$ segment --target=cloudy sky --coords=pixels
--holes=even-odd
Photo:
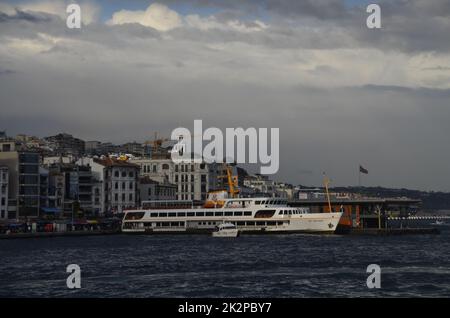
[[[193,128],[193,119],[203,119],[203,127],[280,127],[281,168],[275,179],[311,185],[320,184],[322,171],[327,171],[335,185],[357,185],[359,163],[370,171],[363,179],[363,184],[450,191],[450,33],[450,0],[392,0],[388,1],[326,0],[224,0],[105,1],[80,1],[83,25],[79,31],[66,28],[66,5],[72,1],[0,1],[0,129],[11,135],[23,133],[45,136],[64,131],[84,139],[118,142],[150,140],[155,132],[168,136],[175,127]],[[381,4],[383,29],[371,30],[366,27],[366,6],[370,2]]]

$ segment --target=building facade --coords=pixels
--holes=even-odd
[[[8,219],[8,196],[9,174],[9,170],[7,166],[0,166],[0,219],[5,220],[3,219]]]
[[[8,143],[7,147],[2,143],[0,143],[0,165],[8,167],[9,174],[8,195],[8,218],[34,218],[39,217],[40,203],[40,185],[39,158],[39,153],[31,151],[16,151],[14,143]]]
[[[139,175],[139,166],[128,162],[109,158],[100,159],[90,158],[83,158],[77,163],[88,164],[91,168],[95,177],[98,181],[95,189],[101,189],[97,197],[102,202],[97,206],[101,208],[102,213],[121,213],[128,208],[136,208],[139,203],[138,181]]]
[[[214,184],[214,178],[217,177],[217,173],[214,173],[216,164],[196,163],[176,163],[169,159],[138,159],[131,161],[140,167],[140,172],[141,176],[149,178],[160,183],[171,183],[177,185],[177,200],[195,200],[202,201],[206,200],[207,194],[210,189],[210,185]]]
[[[177,185],[169,183],[160,183],[151,179],[147,177],[140,177],[139,182],[139,190],[140,204],[144,201],[167,200],[177,200]]]
[[[85,151],[85,143],[83,140],[76,138],[69,134],[63,133],[62,133],[44,138],[48,145],[53,151],[54,154],[59,155],[66,155],[70,154],[76,156],[81,156]]]

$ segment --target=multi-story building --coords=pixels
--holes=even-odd
[[[85,153],[90,155],[94,155],[98,154],[100,148],[101,142],[99,141],[86,141],[85,144]]]
[[[273,197],[277,196],[277,193],[274,181],[269,179],[268,176],[257,174],[256,175],[252,175],[246,176],[243,182],[244,186],[254,190],[256,192],[255,193]]]
[[[75,207],[86,215],[94,215],[100,212],[99,203],[96,204],[96,197],[98,194],[94,187],[98,183],[89,165],[78,165],[73,163],[69,164],[61,163],[55,163],[48,166],[49,172],[48,183],[49,187],[48,194],[48,208],[55,209],[67,215],[71,214]]]
[[[9,176],[8,167],[6,166],[0,166],[0,219],[8,219],[8,192]]]
[[[59,155],[64,155],[71,154],[75,156],[80,156],[84,153],[85,149],[85,143],[83,140],[76,138],[69,134],[61,133],[56,135],[47,137],[44,138],[48,145],[53,151],[54,154]]]
[[[146,201],[165,200],[177,200],[177,185],[166,182],[162,183],[153,180],[148,177],[139,177],[139,192],[140,202]]]
[[[101,203],[101,211],[103,212],[122,213],[124,209],[137,207],[139,200],[138,184],[139,172],[139,166],[135,164],[126,161],[118,160],[107,157],[103,159],[89,158],[82,158],[77,162],[80,164],[87,164],[91,167],[96,179],[101,183],[96,187],[101,189],[100,193]]]
[[[206,198],[211,185],[215,184],[215,179],[218,173],[214,173],[216,164],[196,163],[175,163],[170,159],[137,159],[132,161],[134,163],[140,166],[141,176],[146,176],[160,183],[168,182],[177,185],[177,200],[195,200],[204,201]]]
[[[0,142],[0,165],[7,166],[9,171],[8,209],[8,218],[33,218],[39,216],[40,204],[40,184],[39,161],[39,153],[31,151],[16,150],[14,142],[7,141],[5,142]]]

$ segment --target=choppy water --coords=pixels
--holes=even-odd
[[[450,297],[450,227],[445,226],[441,235],[372,237],[305,235],[243,236],[236,239],[223,239],[200,235],[184,236],[133,236],[128,235],[6,240],[0,240],[0,296],[5,297],[303,297],[414,296],[439,296]],[[81,267],[81,289],[71,290],[66,287],[66,266],[73,263]],[[381,289],[368,289],[366,285],[366,267],[373,263],[381,265]]]

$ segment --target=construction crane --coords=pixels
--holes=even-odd
[[[221,175],[217,177],[223,179],[227,178],[228,188],[228,192],[231,198],[236,198],[240,191],[239,192],[238,185],[238,176],[233,176],[232,169],[232,167],[231,167],[225,163],[223,165],[226,175]]]

